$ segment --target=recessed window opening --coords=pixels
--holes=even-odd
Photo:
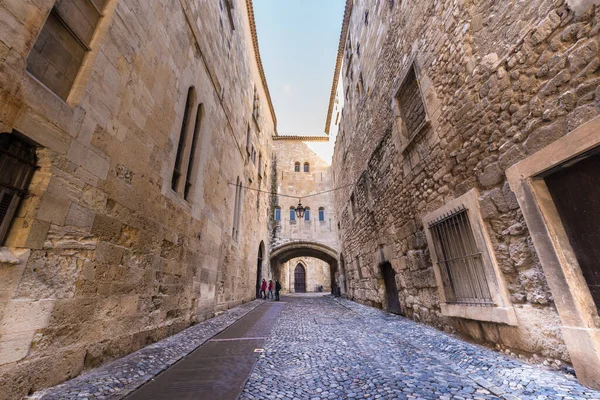
[[[305,173],[310,172],[310,167],[309,163],[304,163],[304,171]]]
[[[305,221],[310,221],[310,209],[309,207],[305,207],[305,212],[304,217]]]
[[[320,207],[319,210],[319,221],[325,221],[325,211],[324,207]]]
[[[296,217],[296,211],[294,207],[290,207],[290,221],[295,221]]]
[[[86,55],[91,49],[91,41],[98,25],[103,16],[106,0],[74,0],[66,1],[58,0],[54,5],[27,59],[27,71],[61,98],[67,100]]]
[[[494,306],[484,268],[482,254],[476,243],[469,219],[467,209],[462,206],[449,213],[444,215],[429,224],[429,228],[432,233],[436,253],[438,257],[438,266],[442,276],[443,287],[447,303],[462,304],[482,306]]]
[[[179,139],[176,156],[175,164],[172,176],[171,189],[177,192],[179,190],[180,180],[183,175],[182,169],[183,165],[185,149],[186,149],[188,127],[191,122],[192,116],[192,112],[195,100],[195,90],[193,86],[188,89],[188,93],[186,103]]]
[[[186,179],[184,191],[184,198],[186,201],[190,201],[190,195],[192,192],[193,183],[196,179],[199,167],[198,163],[199,159],[199,152],[198,145],[199,137],[203,115],[203,103],[199,104],[197,109],[195,126],[194,128],[187,168]]]
[[[275,206],[275,212],[274,217],[276,221],[280,221],[281,219],[281,209],[278,205],[276,208]]]
[[[300,172],[300,163],[298,162],[296,162],[294,167],[294,171],[296,172]]]
[[[35,148],[19,138],[14,134],[4,133],[0,135],[0,244],[3,244],[14,216],[21,200],[26,194],[36,167],[36,161]]]

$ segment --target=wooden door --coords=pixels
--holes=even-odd
[[[395,277],[395,272],[392,267],[391,264],[386,262],[382,266],[382,272],[384,280],[386,292],[387,308],[389,312],[396,314],[401,314],[401,309],[399,300],[397,287]]]
[[[297,264],[295,271],[294,277],[295,279],[294,284],[294,288],[296,293],[305,293],[306,291],[306,274],[305,269],[302,264]]]
[[[555,204],[568,237],[596,305],[600,310],[600,148],[576,163],[570,162],[565,166],[545,177],[545,181]]]

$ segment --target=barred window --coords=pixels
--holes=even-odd
[[[25,195],[35,168],[36,162],[35,151],[34,147],[21,140],[15,135],[5,133],[0,135],[0,243],[3,243],[21,198]]]
[[[429,223],[434,243],[438,266],[441,274],[443,287],[447,303],[474,305],[494,305],[485,273],[481,251],[478,247],[471,226],[467,210],[463,205]]]

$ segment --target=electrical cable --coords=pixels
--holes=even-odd
[[[292,195],[288,195],[275,192],[268,191],[257,189],[251,187],[245,186],[241,186],[242,188],[262,193],[283,197],[303,199],[320,195],[328,193],[355,185],[355,183],[346,185],[321,192],[311,194],[304,196]],[[228,181],[228,185],[236,186],[236,184]]]

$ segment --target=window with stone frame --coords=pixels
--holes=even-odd
[[[325,220],[325,209],[324,207],[320,207],[319,210],[319,221],[324,222]]]
[[[51,10],[27,59],[27,71],[39,81],[65,101],[68,98],[85,56],[91,49],[91,41],[102,16],[107,0],[57,0]]]
[[[35,148],[16,134],[1,133],[0,136],[0,244],[3,244],[19,204],[21,200],[26,194],[36,167],[36,161]]]
[[[232,30],[235,30],[234,18],[233,17],[234,4],[235,0],[223,0],[225,5],[225,10],[227,14],[230,25]]]
[[[296,210],[294,206],[290,207],[290,215],[289,213],[290,218],[290,222],[291,224],[295,224],[296,222]]]
[[[516,324],[516,316],[510,302],[508,294],[495,259],[494,252],[479,212],[479,195],[475,188],[465,194],[449,202],[439,209],[425,216],[423,222],[436,277],[443,315],[494,322],[505,323],[512,325]]]
[[[306,173],[310,172],[310,164],[307,162],[305,162],[304,165],[304,172]]]
[[[300,172],[300,162],[295,162],[294,167],[294,171],[296,172]]]
[[[253,114],[252,112],[254,122],[256,126],[257,131],[261,132],[260,131],[259,121],[260,111],[260,100],[258,92],[256,88],[257,87],[254,87],[253,106]]]
[[[280,221],[281,219],[281,209],[278,205],[277,207],[276,205],[274,213],[274,217],[275,221]]]
[[[239,238],[239,229],[241,217],[242,197],[242,182],[238,176],[236,180],[236,186],[234,204],[234,212],[232,232],[232,236],[233,240],[237,242]]]
[[[183,170],[186,150],[188,145],[188,133],[193,117],[194,104],[196,100],[195,88],[192,85],[188,90],[180,134],[178,144],[175,162],[172,177],[171,186],[172,190],[178,193],[182,193],[181,177],[186,173]]]
[[[396,125],[401,141],[401,150],[402,152],[429,123],[429,119],[419,81],[418,71],[413,60],[403,76],[399,87],[393,99],[393,109]]]

